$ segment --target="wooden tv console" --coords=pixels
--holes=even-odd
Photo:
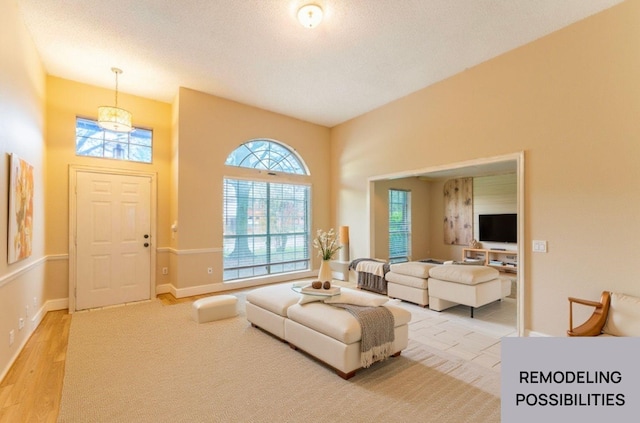
[[[502,272],[517,273],[517,258],[518,252],[513,250],[480,249],[474,248],[463,248],[462,259],[464,261],[482,261],[484,265],[494,267]]]

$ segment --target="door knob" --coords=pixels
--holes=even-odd
[[[144,243],[144,247],[149,247],[149,243]]]

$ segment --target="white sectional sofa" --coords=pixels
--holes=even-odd
[[[429,302],[428,286],[429,270],[438,265],[434,264],[419,262],[404,262],[390,265],[390,271],[386,274],[387,284],[387,295],[392,298],[396,298],[411,302],[423,306],[427,306]]]
[[[302,350],[334,368],[338,375],[345,379],[351,378],[361,366],[360,340],[362,335],[359,322],[347,311],[319,301],[305,303],[301,300],[304,296],[293,290],[293,284],[283,284],[258,288],[248,293],[246,300],[246,313],[248,321],[254,326],[262,329],[289,343],[292,348]],[[342,291],[363,299],[363,304],[382,305],[390,310],[394,319],[394,331],[395,339],[392,346],[393,356],[397,356],[408,344],[408,324],[411,318],[411,313],[396,305],[385,297],[357,290],[342,288]]]
[[[386,276],[388,283],[388,297],[396,298],[426,306],[433,310],[440,311],[461,304],[469,306],[471,318],[476,308],[501,299],[509,295],[511,291],[511,281],[506,278],[501,278],[499,272],[494,268],[488,266],[455,264],[445,264],[441,265],[419,262],[406,262],[392,265]]]

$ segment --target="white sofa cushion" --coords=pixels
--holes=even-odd
[[[246,300],[251,303],[261,308],[281,316],[286,317],[288,308],[299,301],[300,295],[292,290],[292,284],[285,284],[283,285],[275,285],[262,287],[251,291],[247,294]]]
[[[453,264],[449,265],[435,266],[429,270],[429,276],[440,280],[460,283],[470,285],[486,282],[499,277],[499,271],[494,268],[486,266],[480,266],[458,265]]]
[[[385,275],[385,279],[389,282],[398,284],[414,288],[426,290],[428,287],[428,279],[396,273],[397,272],[390,271]]]
[[[610,308],[608,314],[607,320],[603,328],[603,333],[609,335],[615,336],[640,337],[640,298],[619,293],[612,292],[611,297]]]
[[[361,328],[357,319],[344,309],[336,307],[320,302],[314,302],[303,305],[297,304],[292,305],[287,311],[288,318],[300,324],[337,340],[345,344],[349,344],[360,341],[361,337]],[[391,311],[394,317],[394,327],[405,325],[411,320],[411,313],[399,307],[391,305],[385,306]]]
[[[288,318],[302,325],[331,337],[345,344],[350,344],[359,341],[361,337],[361,329],[357,320],[346,310],[330,306],[321,302],[314,302],[303,305],[296,304],[292,306],[287,310]]]
[[[399,274],[403,275],[412,276],[425,279],[429,277],[429,270],[434,267],[439,266],[433,263],[413,262],[405,262],[403,263],[390,264],[390,271]]]

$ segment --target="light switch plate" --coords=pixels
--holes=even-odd
[[[539,252],[546,253],[547,251],[547,241],[541,240],[533,240],[532,245],[533,243],[533,252]]]

